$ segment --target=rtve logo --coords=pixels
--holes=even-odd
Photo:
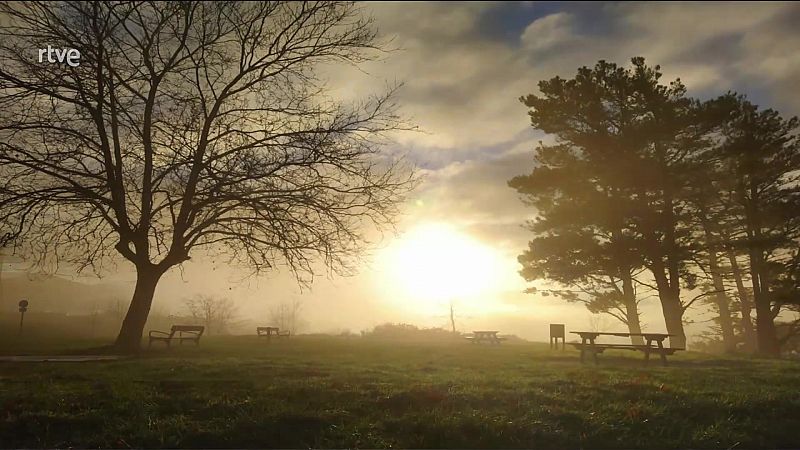
[[[72,67],[78,67],[80,64],[80,59],[81,55],[79,50],[73,48],[71,49],[62,49],[52,48],[49,44],[46,49],[38,49],[39,61],[40,63],[44,62],[44,55],[46,54],[47,63],[64,63]]]

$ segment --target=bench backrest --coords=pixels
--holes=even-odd
[[[204,326],[192,325],[173,325],[171,329],[170,335],[174,335],[179,332],[189,332],[196,333],[198,337],[202,336],[205,328]]]

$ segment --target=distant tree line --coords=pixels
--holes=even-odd
[[[235,303],[228,298],[201,294],[184,299],[184,305],[195,323],[205,326],[205,334],[225,334],[229,332],[229,328],[233,325],[237,317],[238,309]]]
[[[305,324],[302,315],[303,303],[297,298],[290,300],[281,302],[271,307],[268,312],[269,321],[272,326],[276,326],[282,331],[288,331],[293,335],[298,334]]]
[[[800,149],[797,117],[785,118],[773,109],[763,109],[733,91],[706,101],[690,98],[679,79],[664,85],[659,66],[650,67],[638,56],[629,69],[601,60],[593,68],[581,67],[573,79],[554,78],[538,83],[540,94],[522,97],[533,126],[555,138],[553,143],[540,142],[535,151],[535,168],[529,174],[513,178],[508,183],[537,214],[527,225],[534,235],[527,250],[519,256],[522,276],[528,281],[547,280],[557,287],[538,292],[585,304],[590,311],[609,314],[624,323],[632,333],[641,332],[639,302],[651,295],[658,296],[672,346],[685,346],[684,317],[689,308],[701,302],[714,306],[716,324],[727,352],[742,348],[765,355],[779,355],[782,344],[798,331],[799,320],[779,322],[781,312],[797,312],[800,259],[798,252]]]
[[[428,339],[435,338],[442,339],[453,339],[454,335],[451,331],[441,327],[421,328],[415,325],[406,323],[384,323],[375,326],[372,330],[361,333],[365,337],[401,339]]]

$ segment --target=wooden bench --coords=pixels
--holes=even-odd
[[[266,337],[268,341],[272,339],[270,338],[273,336],[280,338],[282,337],[287,338],[290,336],[290,331],[286,330],[281,332],[278,327],[256,327],[258,337]]]
[[[169,347],[172,340],[178,340],[181,344],[185,341],[194,341],[196,345],[199,345],[199,341],[204,331],[205,326],[187,325],[173,325],[170,332],[151,330],[149,333],[149,338],[148,347],[150,347],[154,341],[161,341],[166,343],[167,347]]]
[[[678,351],[684,350],[683,348],[669,347],[663,347],[663,341],[673,335],[660,333],[618,333],[596,332],[573,332],[570,333],[581,335],[582,343],[573,342],[569,344],[581,351],[581,362],[583,362],[585,353],[588,352],[592,354],[595,364],[597,364],[597,354],[601,354],[608,349],[613,349],[639,351],[643,351],[646,365],[649,361],[651,354],[658,354],[663,365],[667,364],[666,356],[671,355]],[[596,343],[596,338],[602,335],[615,336],[620,337],[641,336],[646,340],[646,344],[614,344]]]

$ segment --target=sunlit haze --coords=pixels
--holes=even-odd
[[[441,314],[444,310],[442,306],[452,301],[473,312],[488,313],[495,311],[498,305],[494,297],[501,293],[507,277],[506,266],[502,255],[492,248],[446,224],[438,223],[419,224],[383,250],[379,264],[385,264],[390,277],[386,285],[395,292],[399,307],[430,314]]]

